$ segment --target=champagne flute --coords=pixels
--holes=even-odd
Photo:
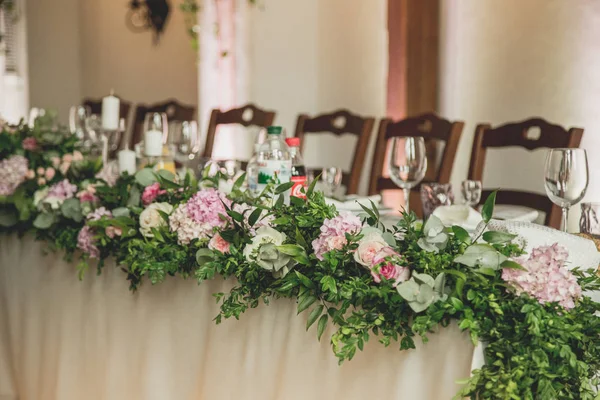
[[[322,174],[321,179],[325,184],[327,189],[327,197],[333,198],[335,193],[341,184],[342,178],[342,169],[338,167],[327,167],[322,170]]]
[[[78,106],[71,106],[69,114],[69,124],[70,132],[77,137],[80,141],[84,141],[87,135],[86,132],[86,120],[90,117],[91,113],[90,107],[80,105]]]
[[[410,190],[422,181],[426,173],[427,167],[426,149],[423,137],[396,137],[391,139],[388,156],[388,163],[390,178],[397,186],[403,189],[405,200],[405,212],[409,212],[409,208]]]
[[[553,203],[562,208],[562,229],[565,233],[568,228],[567,220],[569,208],[582,200],[587,189],[589,180],[588,175],[588,166],[587,155],[584,149],[568,148],[550,149],[546,158],[545,171],[545,188],[547,195]]]

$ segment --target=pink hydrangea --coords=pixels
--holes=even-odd
[[[373,258],[373,265],[370,269],[373,280],[377,283],[381,283],[381,277],[394,282],[393,285],[395,287],[400,283],[410,279],[410,268],[401,265],[403,260],[399,254],[389,247],[383,247]]]
[[[0,195],[7,196],[12,195],[20,184],[25,181],[28,174],[28,161],[25,157],[18,155],[14,155],[6,159],[0,161]]]
[[[526,293],[535,298],[541,303],[556,302],[566,309],[572,309],[575,305],[575,300],[581,297],[582,291],[575,276],[564,266],[568,256],[568,250],[556,243],[551,246],[543,246],[533,249],[528,259],[524,258],[515,260],[526,269],[523,270],[504,268],[502,272],[502,278],[514,288],[517,295]]]
[[[320,229],[321,233],[319,237],[312,242],[312,246],[316,256],[319,260],[323,260],[323,255],[328,252],[334,250],[341,250],[347,241],[345,234],[348,233],[354,234],[358,233],[361,229],[362,224],[359,217],[351,213],[347,212],[343,213],[332,219],[326,219]]]
[[[97,221],[104,217],[112,218],[112,213],[104,207],[100,207],[95,210],[87,215],[87,220],[92,221]]]
[[[49,199],[51,198],[59,201],[63,201],[74,197],[77,191],[77,186],[72,184],[66,179],[65,179],[50,187],[47,197]]]
[[[92,258],[99,258],[100,252],[95,242],[94,236],[94,232],[92,228],[86,225],[80,231],[78,235],[77,248],[87,254]]]
[[[156,182],[144,188],[144,190],[142,194],[142,201],[145,206],[146,206],[150,204],[155,201],[155,200],[158,196],[166,193],[166,190],[161,190],[160,188],[160,184]]]
[[[22,140],[22,147],[26,150],[33,151],[37,149],[37,142],[35,138],[33,137],[28,137]]]

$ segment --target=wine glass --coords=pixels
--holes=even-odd
[[[588,175],[588,165],[587,156],[585,150],[581,149],[558,148],[549,150],[546,160],[545,169],[545,188],[547,195],[553,203],[562,208],[562,229],[565,233],[568,228],[567,221],[569,208],[583,199],[589,182]]]
[[[482,182],[478,180],[464,180],[461,186],[462,194],[466,204],[471,207],[474,207],[478,205],[481,199],[482,193]]]
[[[99,147],[99,143],[101,131],[101,119],[99,115],[89,115],[85,120],[85,135],[82,141],[82,145],[85,150],[91,151],[93,155],[98,155]]]
[[[425,175],[427,168],[427,163],[425,143],[423,137],[396,137],[391,139],[388,156],[388,163],[390,178],[397,186],[403,189],[405,200],[405,212],[409,212],[409,206],[410,190],[422,181]]]
[[[163,144],[167,144],[168,134],[168,121],[166,113],[151,112],[145,115],[143,132],[144,130],[144,134],[150,131],[158,131],[162,132]]]
[[[71,106],[69,114],[69,124],[70,132],[77,137],[80,141],[84,141],[86,137],[86,122],[87,118],[91,115],[91,111],[90,107],[80,105],[78,106]]]
[[[325,185],[327,189],[327,197],[333,198],[335,193],[341,184],[342,178],[342,169],[338,167],[327,167],[322,170],[321,178]]]
[[[170,126],[171,130],[169,136],[169,145],[176,161],[180,162],[185,169],[190,160],[193,160],[199,150],[198,125],[196,121],[178,121],[176,122],[172,122]]]
[[[29,114],[28,123],[29,127],[31,128],[35,127],[35,123],[37,119],[45,116],[46,114],[46,110],[42,108],[32,107],[30,110]]]

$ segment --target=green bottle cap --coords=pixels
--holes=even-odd
[[[267,133],[270,135],[280,135],[282,132],[283,128],[280,126],[269,126],[267,129]]]

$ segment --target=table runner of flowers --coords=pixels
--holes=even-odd
[[[474,238],[458,226],[447,228],[435,216],[420,224],[413,214],[405,214],[398,224],[389,228],[382,224],[376,207],[365,207],[361,216],[336,211],[312,185],[305,191],[306,199],[284,196],[290,185],[271,185],[256,198],[243,189],[243,175],[225,192],[219,176],[176,176],[165,171],[141,170],[134,175],[111,176],[98,159],[81,154],[75,137],[40,120],[32,128],[25,124],[0,126],[0,231],[7,234],[33,235],[69,260],[76,259],[80,277],[92,266],[100,273],[107,258],[114,258],[134,291],[146,283],[157,284],[174,277],[203,281],[216,278],[237,278],[230,292],[213,294],[221,307],[215,323],[225,318],[240,318],[245,311],[282,297],[297,299],[297,313],[307,313],[306,330],[313,329],[319,341],[329,323],[337,329],[329,340],[340,362],[351,359],[370,339],[400,350],[415,349],[415,340],[424,340],[454,321],[475,343],[485,343],[485,365],[466,378],[455,398],[504,399],[594,399],[600,367],[600,306],[584,293],[600,289],[600,280],[594,270],[566,269],[567,250],[558,244],[535,249],[527,256],[513,234],[488,231]],[[487,199],[483,211],[484,222],[490,222],[496,194]]]

